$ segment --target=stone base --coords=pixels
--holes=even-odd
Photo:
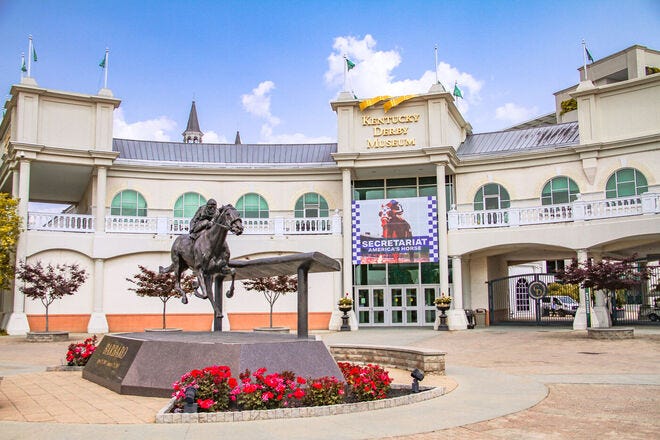
[[[462,309],[451,309],[445,313],[448,315],[447,322],[449,330],[466,330],[468,327],[468,323],[466,315],[465,310],[461,308]]]
[[[30,330],[29,324],[25,313],[21,313],[11,312],[6,319],[6,324],[5,329],[8,335],[26,335]]]
[[[91,313],[90,319],[88,323],[87,332],[91,334],[101,333],[103,334],[109,332],[109,327],[105,313],[97,312]]]
[[[313,338],[301,339],[297,335],[250,332],[155,332],[150,333],[130,333],[105,336],[83,370],[82,377],[119,393],[152,397],[170,397],[172,392],[172,383],[179,380],[182,375],[191,370],[213,365],[224,365],[229,366],[235,378],[247,368],[254,372],[261,367],[272,373],[288,370],[302,377],[343,376],[324,343]]]
[[[26,338],[28,342],[45,342],[68,341],[69,339],[69,333],[60,331],[49,331],[47,332],[28,332]]]
[[[624,328],[612,327],[610,328],[588,328],[587,331],[588,337],[592,339],[606,339],[610,340],[629,339],[634,339],[634,328]]]

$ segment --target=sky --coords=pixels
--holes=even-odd
[[[103,70],[99,65],[108,47],[108,87],[121,104],[114,116],[114,137],[162,141],[180,141],[194,99],[205,143],[233,143],[238,129],[243,143],[299,143],[336,142],[336,116],[329,104],[346,88],[362,100],[374,96],[425,93],[435,82],[437,76],[448,91],[457,83],[464,97],[456,103],[475,133],[500,130],[555,110],[553,93],[578,83],[578,69],[583,63],[582,39],[596,60],[636,44],[660,50],[660,0],[649,0],[453,1],[390,0],[386,1],[299,0],[259,1],[151,1],[0,0],[0,85],[4,90],[3,102],[9,98],[10,86],[21,81],[21,54],[28,56],[28,35],[32,35],[38,61],[31,64],[31,75],[40,87],[95,95],[103,85]],[[344,55],[356,64],[344,82]]]

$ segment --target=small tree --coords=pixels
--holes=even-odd
[[[20,232],[20,227],[21,219],[17,212],[18,200],[10,197],[7,193],[0,193],[0,289],[9,287],[11,281],[14,277],[15,270],[14,261],[14,252]]]
[[[564,270],[560,271],[556,274],[556,279],[564,283],[577,284],[584,288],[591,288],[597,290],[603,290],[611,292],[613,296],[615,291],[621,289],[627,289],[639,285],[649,277],[647,267],[643,267],[639,268],[636,262],[636,255],[620,260],[604,259],[596,263],[591,260],[587,260],[585,264],[580,264],[574,259],[571,265]]]
[[[44,268],[40,260],[33,265],[22,261],[16,271],[18,279],[24,283],[19,290],[29,298],[33,300],[40,300],[45,307],[46,311],[46,316],[45,331],[49,331],[49,306],[56,300],[68,295],[74,295],[87,278],[87,272],[76,264],[59,264],[54,266],[50,263]]]
[[[163,302],[162,321],[162,328],[166,329],[166,305],[169,300],[173,298],[181,298],[181,294],[175,290],[175,275],[173,272],[165,273],[161,273],[153,271],[143,266],[138,265],[140,272],[134,275],[133,279],[127,278],[125,279],[138,287],[127,289],[135,292],[139,297],[153,297],[158,298]],[[191,294],[195,291],[196,285],[196,279],[194,275],[188,273],[183,276],[181,283],[181,287],[187,294]]]
[[[269,317],[270,327],[273,328],[273,308],[275,303],[281,295],[292,292],[296,292],[298,287],[297,276],[291,275],[280,275],[280,276],[256,278],[255,279],[242,282],[248,291],[255,291],[263,293],[270,307]]]

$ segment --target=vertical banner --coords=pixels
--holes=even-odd
[[[438,237],[437,200],[435,196],[391,199],[357,200],[352,201],[352,262],[357,265],[362,264],[433,262],[438,262]]]

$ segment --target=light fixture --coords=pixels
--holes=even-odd
[[[423,380],[425,376],[423,372],[416,368],[411,372],[411,376],[413,379],[412,385],[411,389],[412,393],[417,393],[420,391],[419,388],[419,382]]]
[[[183,411],[185,413],[197,413],[198,405],[195,401],[196,395],[196,389],[192,386],[190,386],[185,389],[185,395]]]

